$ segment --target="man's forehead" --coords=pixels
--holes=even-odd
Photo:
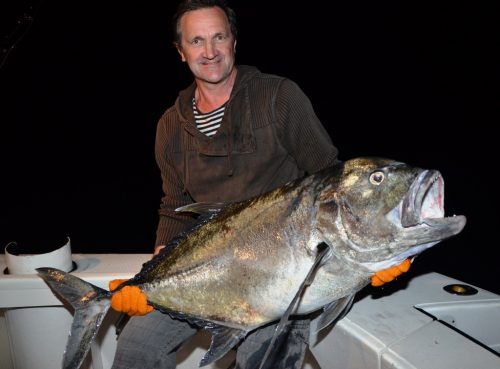
[[[224,11],[218,7],[214,7],[210,8],[204,8],[187,12],[180,18],[180,25],[183,32],[195,33],[201,31],[205,32],[208,30],[214,30],[218,32],[230,29],[229,22]]]

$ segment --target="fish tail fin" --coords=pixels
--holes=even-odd
[[[110,307],[110,298],[111,294],[109,292],[66,272],[53,268],[37,268],[38,275],[59,295],[75,309],[74,316],[63,359],[63,369],[78,369],[81,365],[87,354],[90,348],[91,343],[95,337],[101,323]]]

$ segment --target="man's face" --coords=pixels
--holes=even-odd
[[[234,65],[236,41],[231,33],[229,22],[223,10],[218,7],[211,7],[187,12],[181,18],[179,23],[181,34],[181,43],[176,47],[181,56],[183,61],[187,62],[196,80],[216,84],[225,80],[230,74]]]

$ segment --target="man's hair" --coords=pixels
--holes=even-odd
[[[201,9],[205,8],[218,7],[224,11],[228,19],[230,26],[231,32],[234,38],[237,39],[237,29],[236,14],[232,8],[227,5],[227,1],[223,0],[182,0],[179,4],[177,8],[176,12],[173,17],[173,22],[174,44],[180,45],[181,39],[181,33],[179,25],[179,21],[183,15],[187,12]]]

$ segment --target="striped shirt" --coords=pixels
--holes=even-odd
[[[210,137],[216,134],[217,130],[220,126],[224,113],[225,108],[225,104],[209,113],[202,113],[198,111],[194,97],[192,100],[195,123],[199,131]]]

